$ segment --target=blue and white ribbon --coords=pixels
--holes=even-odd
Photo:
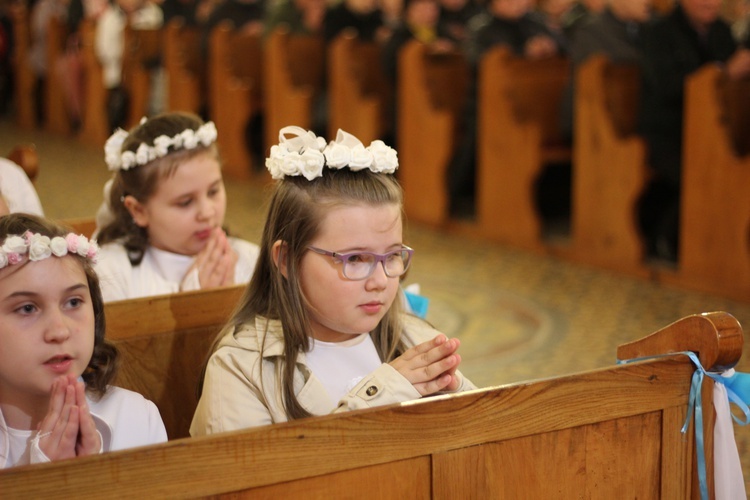
[[[729,377],[723,377],[720,373],[709,372],[704,369],[695,353],[685,351],[680,352],[636,358],[627,360],[617,360],[617,364],[622,364],[674,356],[681,354],[687,356],[696,367],[692,377],[686,419],[681,430],[682,433],[686,433],[689,427],[690,419],[694,417],[694,427],[697,456],[697,462],[701,499],[709,499],[707,484],[704,441],[701,388],[704,376],[708,376],[716,382],[721,384],[725,387],[729,402],[735,404],[744,416],[744,420],[732,413],[732,417],[738,425],[747,425],[750,421],[750,409],[748,405],[750,401],[750,374],[737,372]]]

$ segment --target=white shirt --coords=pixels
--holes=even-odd
[[[333,404],[333,409],[340,400],[365,376],[376,370],[382,363],[372,340],[369,334],[363,333],[343,342],[332,343],[311,339],[311,349],[306,356],[306,362],[317,378],[321,381]]]
[[[90,411],[97,429],[102,437],[102,451],[106,452],[159,443],[167,441],[166,430],[156,405],[139,394],[119,387],[109,386],[104,396],[98,401],[87,395]],[[38,440],[33,440],[37,432],[13,430],[8,428],[0,411],[0,469],[28,463],[38,463],[50,461],[38,448]]]
[[[22,212],[42,216],[44,215],[40,201],[34,187],[25,171],[19,166],[13,162],[5,158],[0,158],[0,193],[5,200],[11,213]]]
[[[200,290],[197,269],[185,276],[194,261],[195,257],[182,255],[148,247],[140,264],[135,267],[131,264],[124,246],[116,242],[103,245],[99,253],[95,269],[99,277],[104,301],[109,302],[142,297],[177,293],[183,291]],[[229,238],[230,245],[238,255],[234,279],[235,285],[250,281],[259,253],[259,246],[236,238]]]

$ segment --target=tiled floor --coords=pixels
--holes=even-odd
[[[733,314],[745,325],[750,326],[750,305],[714,296],[665,287],[503,247],[446,235],[410,223],[406,242],[417,250],[407,282],[420,284],[424,295],[430,298],[429,320],[446,333],[461,338],[462,370],[479,386],[489,386],[592,369],[614,363],[617,345],[643,336],[685,315],[714,310],[724,310]],[[6,153],[19,142],[36,142],[42,170],[36,186],[48,217],[61,218],[92,217],[101,201],[101,188],[108,176],[100,149],[85,146],[73,138],[20,131],[11,123],[0,120],[0,152]],[[227,184],[229,202],[228,225],[235,234],[257,242],[261,230],[267,189],[233,181]],[[750,429],[735,427],[746,475],[750,479]],[[750,359],[744,359],[739,367],[750,367]]]

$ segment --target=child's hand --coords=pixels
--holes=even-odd
[[[459,339],[448,339],[442,333],[433,339],[413,347],[394,360],[390,364],[410,382],[419,392],[423,396],[429,395],[442,390],[453,391],[459,387],[459,382],[455,374],[457,368],[462,358],[456,352],[460,344]]]
[[[41,424],[39,430],[39,449],[51,460],[71,458],[76,457],[76,448],[79,431],[79,419],[80,413],[76,403],[76,392],[75,385],[70,383],[67,375],[56,378],[52,386],[48,412]]]
[[[238,257],[232,248],[226,235],[221,228],[216,228],[212,233],[206,246],[197,256],[192,268],[198,268],[199,281],[201,289],[205,289],[231,285],[234,284],[234,275],[235,267]]]
[[[88,403],[85,397],[85,384],[81,381],[75,380],[76,404],[78,408],[79,417],[78,415],[79,427],[78,440],[76,444],[76,456],[83,456],[99,454],[102,447],[101,437],[96,428],[95,423],[89,409]]]

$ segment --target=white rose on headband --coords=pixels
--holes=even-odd
[[[2,251],[0,251],[0,269],[5,268],[8,264],[8,257],[6,253]]]
[[[299,171],[306,179],[310,180],[322,176],[322,170],[325,164],[325,156],[319,151],[309,149],[299,156],[301,162],[299,165]]]
[[[165,135],[162,135],[154,139],[154,149],[158,157],[162,157],[166,155],[172,142],[171,138]]]
[[[2,250],[6,253],[24,253],[27,247],[27,243],[25,239],[20,236],[14,235],[8,237],[2,247]]]
[[[39,234],[32,234],[29,239],[29,245],[28,252],[30,261],[38,261],[50,257],[52,253],[50,247],[50,237]]]
[[[354,171],[358,171],[367,168],[369,168],[373,161],[373,156],[369,151],[365,149],[363,145],[359,144],[351,148],[351,159],[349,164],[349,168]]]
[[[136,165],[137,164],[136,155],[133,151],[126,151],[122,153],[121,158],[122,161],[121,166],[121,170],[127,170]]]
[[[193,149],[197,147],[199,140],[195,132],[191,129],[186,129],[180,134],[183,140],[182,145],[185,149]]]
[[[58,257],[66,256],[68,252],[67,243],[63,237],[53,237],[50,243],[50,247],[51,253]]]
[[[325,149],[324,153],[326,161],[326,165],[331,168],[340,169],[350,164],[351,158],[351,150],[349,147],[336,143],[332,143]]]
[[[77,243],[75,252],[79,255],[85,257],[88,255],[90,244],[89,240],[83,235],[77,235]]]
[[[145,143],[141,143],[137,149],[135,154],[136,164],[145,164],[149,162],[149,147]]]
[[[373,164],[371,168],[372,172],[378,172],[391,174],[398,168],[398,160],[396,151],[392,148],[388,146],[381,140],[375,140],[367,149],[372,153],[373,159]]]

